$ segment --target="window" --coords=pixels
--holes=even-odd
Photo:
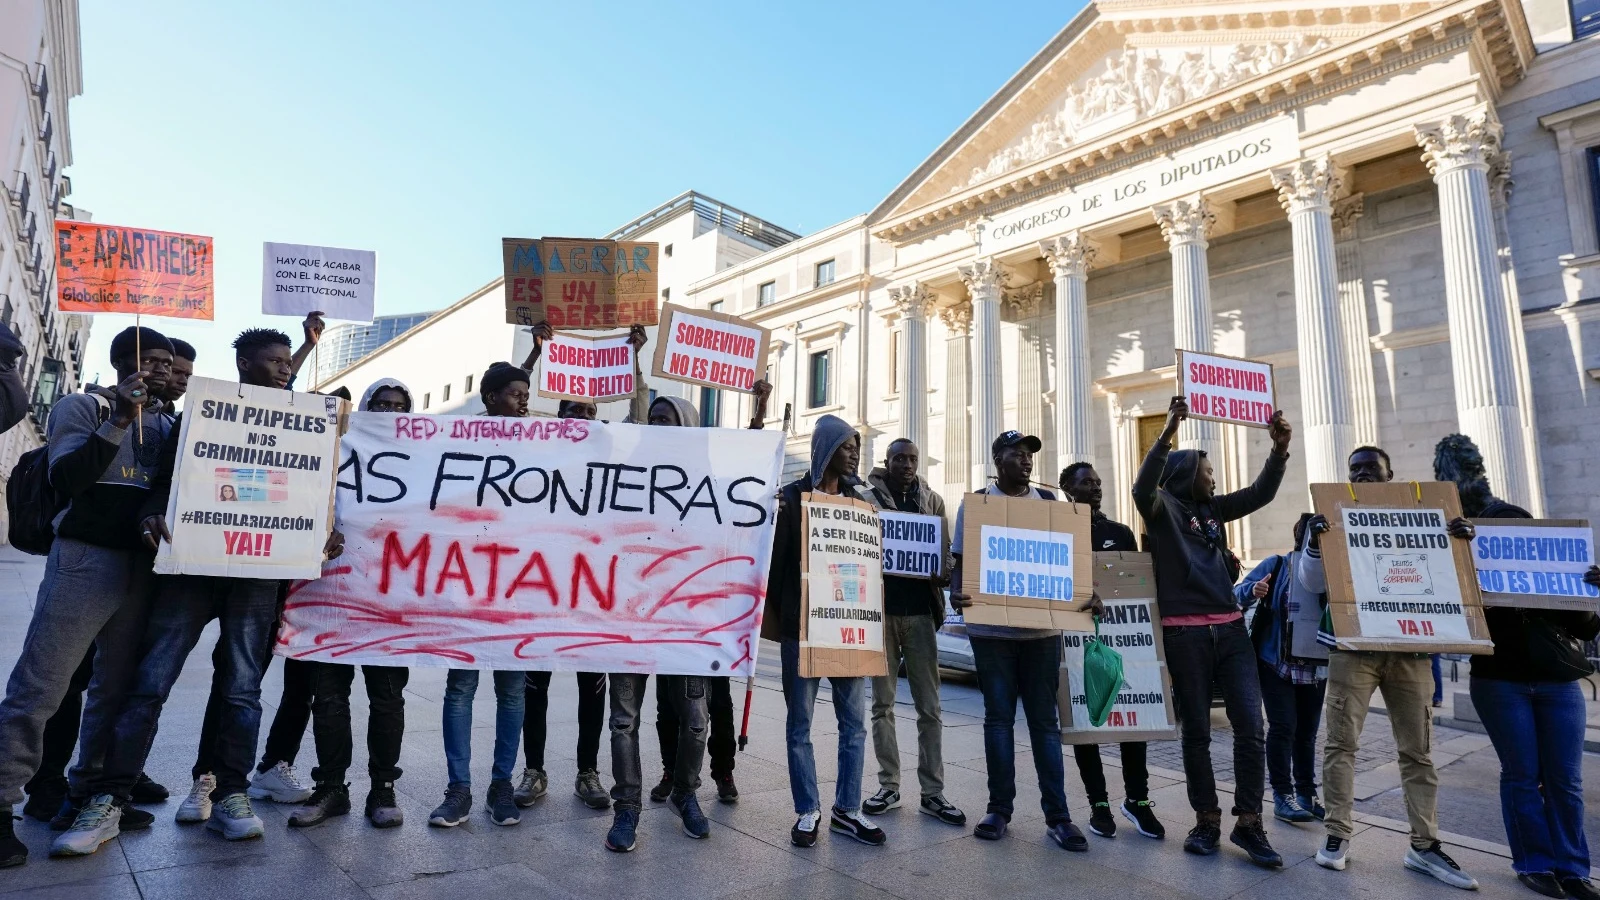
[[[720,427],[721,409],[720,403],[721,395],[720,390],[702,386],[700,399],[701,427]]]
[[[661,298],[663,302],[670,302],[670,288],[663,288],[661,292]]]
[[[815,287],[821,287],[825,285],[833,283],[835,279],[835,260],[831,259],[816,264],[815,269]]]
[[[891,395],[900,393],[899,374],[899,363],[901,348],[902,331],[896,331],[891,334],[891,341],[889,351],[889,382]]]
[[[829,405],[831,397],[830,377],[831,349],[810,354],[808,408],[815,409]]]
[[[431,393],[425,393],[423,400],[423,409],[428,409],[431,405]]]
[[[448,384],[443,387],[442,402],[449,402],[451,391],[451,385]]]
[[[757,304],[758,308],[767,306],[775,302],[775,281],[770,281],[760,284],[758,288]]]
[[[464,393],[470,393],[472,390],[474,377],[472,374],[468,374],[465,379]]]
[[[1587,148],[1585,155],[1585,164],[1591,189],[1591,214],[1594,221],[1597,234],[1600,234],[1600,145]],[[1600,29],[1600,7],[1595,14],[1597,29]]]
[[[1593,34],[1600,33],[1600,0],[1571,0],[1572,18],[1574,39],[1581,39]]]
[[[724,307],[724,301],[719,300],[713,302],[708,305],[708,310],[715,313],[721,313]]]
[[[673,256],[673,244],[668,244],[664,245],[663,251],[664,257],[669,258]]]

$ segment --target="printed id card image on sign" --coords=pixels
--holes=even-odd
[[[1275,394],[1272,365],[1261,362],[1179,349],[1176,354],[1180,393],[1188,401],[1190,418],[1265,428],[1269,427],[1275,408]]]
[[[1485,606],[1507,606],[1595,612],[1600,609],[1600,590],[1584,582],[1584,575],[1595,562],[1593,532],[1586,520],[1527,520],[1483,519],[1474,521],[1476,533],[1472,543],[1472,556]]]
[[[288,485],[289,474],[287,470],[252,468],[218,468],[214,470],[218,502],[252,502],[283,503],[289,498]]]

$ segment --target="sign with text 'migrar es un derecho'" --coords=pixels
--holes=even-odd
[[[197,377],[190,380],[181,427],[177,463],[166,518],[173,541],[162,543],[154,564],[156,573],[280,579],[318,577],[330,526],[331,497],[343,421],[350,405],[337,397],[294,392]]]
[[[744,675],[753,670],[770,557],[783,436],[776,432],[609,424],[571,419],[424,416],[358,412],[352,416],[338,473],[337,522],[346,536],[346,553],[325,568],[322,579],[292,586],[277,652],[283,656],[332,662],[493,669]]]
[[[651,242],[546,237],[538,240],[503,238],[504,290],[508,324],[530,325],[546,321],[555,329],[578,329],[657,324],[658,311],[659,245]]]

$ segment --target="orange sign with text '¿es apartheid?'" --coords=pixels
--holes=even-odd
[[[214,266],[212,237],[201,236],[72,221],[57,222],[57,309],[64,312],[93,313],[116,313],[207,320],[214,319]]]

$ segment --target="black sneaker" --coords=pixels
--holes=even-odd
[[[831,810],[830,823],[830,831],[842,834],[864,844],[881,847],[886,841],[886,835],[883,830],[861,819],[857,813],[842,811],[836,807]]]
[[[1569,895],[1558,879],[1552,873],[1523,873],[1517,875],[1518,881],[1531,890],[1543,896],[1560,900],[1564,900]]]
[[[164,786],[150,779],[148,775],[141,772],[138,777],[130,792],[131,802],[135,804],[152,804],[165,802],[170,796],[170,791]],[[126,814],[122,822],[126,823]]]
[[[60,782],[41,785],[30,792],[22,811],[24,815],[42,823],[50,823],[60,810],[68,794],[64,779]]]
[[[1219,850],[1221,811],[1197,812],[1197,823],[1187,836],[1183,848],[1185,852],[1197,855],[1213,855]]]
[[[398,827],[403,824],[404,817],[403,812],[398,806],[396,794],[392,781],[373,784],[367,796],[364,807],[364,814],[373,826],[380,829]]]
[[[1135,801],[1131,800],[1125,800],[1121,808],[1124,815],[1134,824],[1141,835],[1154,839],[1164,839],[1166,831],[1163,825],[1155,816],[1153,811],[1154,803],[1148,800]]]
[[[1108,802],[1097,802],[1092,804],[1089,825],[1090,831],[1103,838],[1115,838],[1117,826]]]
[[[731,773],[720,775],[713,775],[713,780],[717,789],[717,796],[720,803],[732,805],[738,802],[739,792]]]
[[[29,852],[25,844],[16,837],[14,822],[10,806],[0,806],[0,869],[20,866],[26,863]]]
[[[333,817],[347,815],[351,809],[348,784],[340,783],[327,784],[319,783],[315,788],[311,797],[303,804],[292,810],[288,817],[288,826],[292,828],[303,828],[317,825]]]
[[[1230,841],[1246,851],[1253,863],[1264,868],[1282,868],[1284,859],[1271,846],[1266,836],[1260,814],[1247,814],[1239,814],[1235,827],[1230,834]]]
[[[63,832],[69,829],[76,820],[82,806],[86,801],[80,798],[75,798],[69,795],[62,799],[60,807],[53,818],[49,819],[49,827],[52,832]]]
[[[1088,850],[1088,842],[1080,829],[1073,823],[1069,821],[1063,821],[1050,826],[1047,831],[1049,837],[1063,849],[1075,852],[1084,852]]]
[[[520,823],[520,809],[515,802],[513,784],[508,778],[504,780],[492,780],[488,789],[486,807],[491,819],[496,825],[511,826]]]
[[[597,769],[586,769],[578,773],[575,780],[574,794],[587,806],[592,809],[607,809],[611,807],[611,799],[609,794],[602,785]]]
[[[119,805],[122,811],[119,823],[119,831],[126,832],[144,830],[151,827],[155,818],[153,814],[131,805],[131,801],[125,801]]]
[[[957,826],[965,826],[967,819],[966,814],[941,795],[936,795],[922,798],[920,805],[920,812],[933,816],[946,824]]]
[[[791,843],[796,846],[806,848],[814,847],[816,843],[820,824],[820,812],[811,812],[800,816],[791,830]]]
[[[887,788],[882,788],[862,803],[861,811],[868,815],[880,815],[901,805],[902,799],[898,791]]]
[[[659,803],[664,802],[670,797],[673,786],[673,778],[671,772],[664,771],[660,782],[649,791],[649,799],[653,802]]]

